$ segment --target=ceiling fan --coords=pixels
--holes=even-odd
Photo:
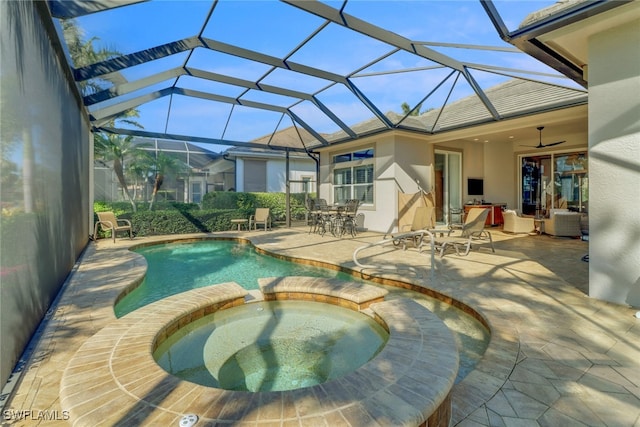
[[[540,134],[539,140],[539,144],[536,146],[529,146],[527,147],[541,148],[553,146],[561,144],[567,141],[560,141],[548,144],[542,144],[542,131],[544,128],[544,126],[537,127],[537,128]]]

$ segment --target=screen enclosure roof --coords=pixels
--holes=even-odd
[[[462,128],[586,103],[586,92],[578,79],[571,79],[507,42],[499,30],[522,31],[521,24],[537,10],[554,5],[548,1],[520,2],[440,1],[152,1],[102,0],[98,1],[50,0],[47,5],[62,39],[70,22],[96,51],[110,52],[99,60],[74,63],[67,40],[63,44],[94,130],[146,137],[224,145],[299,150],[311,150],[394,129],[431,135]],[[123,112],[135,110],[135,123],[122,119]]]

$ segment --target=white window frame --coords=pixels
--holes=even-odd
[[[375,202],[375,193],[374,189],[375,181],[375,151],[374,147],[366,147],[347,151],[331,153],[332,173],[332,199],[334,204],[342,200],[337,200],[336,193],[337,189],[348,189],[349,196],[345,199],[355,199],[356,188],[361,187],[371,187],[371,200],[362,203],[362,205],[369,206],[373,206]],[[355,183],[356,170],[362,167],[371,167],[370,180],[365,183]],[[348,170],[350,175],[348,183],[340,184],[336,184],[336,171]],[[371,151],[371,155],[360,159],[356,154],[363,153]]]

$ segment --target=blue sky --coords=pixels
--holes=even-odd
[[[342,75],[350,74],[374,60],[380,60],[350,78],[360,90],[384,112],[391,111],[400,112],[402,101],[414,106],[448,75],[450,69],[434,68],[437,64],[401,51],[382,58],[392,50],[390,46],[333,24],[326,26],[299,50],[294,50],[325,21],[287,4],[271,1],[220,1],[205,28],[204,24],[212,3],[208,1],[151,1],[90,15],[76,20],[87,38],[96,37],[95,46],[103,46],[126,54],[197,35],[202,30],[203,37]],[[344,9],[346,13],[414,41],[512,48],[500,39],[479,2],[475,1],[350,1]],[[138,107],[145,130],[244,141],[254,139],[292,125],[291,119],[281,114],[243,106],[232,107],[228,104],[181,96],[166,96]],[[294,90],[313,93],[349,126],[371,117],[371,112],[343,85],[330,86],[328,81],[257,63],[206,49],[197,49],[190,55],[183,53],[124,70],[122,74],[129,82],[152,75],[164,69],[187,65],[194,68]],[[525,54],[429,45],[432,49],[466,63],[491,65],[544,72],[553,72]],[[260,91],[245,92],[237,86],[207,81],[183,75],[177,83],[179,87],[290,108],[296,101],[291,98]],[[527,14],[551,5],[553,1],[514,1],[495,1],[508,29],[516,29]],[[332,133],[340,129],[311,103],[303,102],[290,109],[320,132]],[[474,70],[474,77],[484,89],[497,84],[506,78],[487,72]],[[430,97],[424,107],[438,108],[447,96],[452,78],[441,90]],[[469,95],[470,88],[461,80],[454,88],[449,101]],[[135,93],[131,97],[158,90],[173,84],[171,80]],[[568,80],[551,80],[575,88]],[[343,2],[325,2],[339,9]],[[403,68],[415,71],[395,73]]]

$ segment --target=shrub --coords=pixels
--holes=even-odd
[[[242,213],[243,217],[247,217],[254,213],[256,208],[269,208],[274,221],[284,221],[286,218],[286,193],[268,193],[260,192],[256,193],[240,192],[212,192],[205,195],[203,202],[203,209],[235,209]],[[292,219],[303,219],[306,212],[304,193],[296,193],[291,195],[290,199]]]
[[[134,231],[138,236],[147,236],[173,234],[193,233],[204,232],[204,233],[229,230],[231,227],[231,219],[240,217],[236,210],[179,211],[177,210],[166,210],[162,211],[141,211],[133,214],[131,219]]]
[[[155,202],[153,211],[148,211],[148,203],[141,202],[137,203],[137,212],[133,213],[129,202],[110,202],[98,201],[94,203],[94,212],[113,211],[118,218],[128,219],[132,222],[133,230],[136,235],[143,236],[224,231],[231,229],[231,219],[246,218],[255,213],[256,208],[269,208],[274,222],[283,222],[286,218],[286,194],[280,193],[215,192],[211,192],[204,196],[201,209],[198,204],[166,201]],[[306,211],[305,204],[305,194],[301,193],[291,194],[291,219],[304,219]],[[103,237],[103,233],[99,232],[98,237]],[[97,221],[97,214],[93,220]]]
[[[238,193],[234,192],[224,192],[219,191],[215,192],[211,192],[204,195],[202,203],[202,207],[204,210],[213,209],[236,209],[238,206]]]

